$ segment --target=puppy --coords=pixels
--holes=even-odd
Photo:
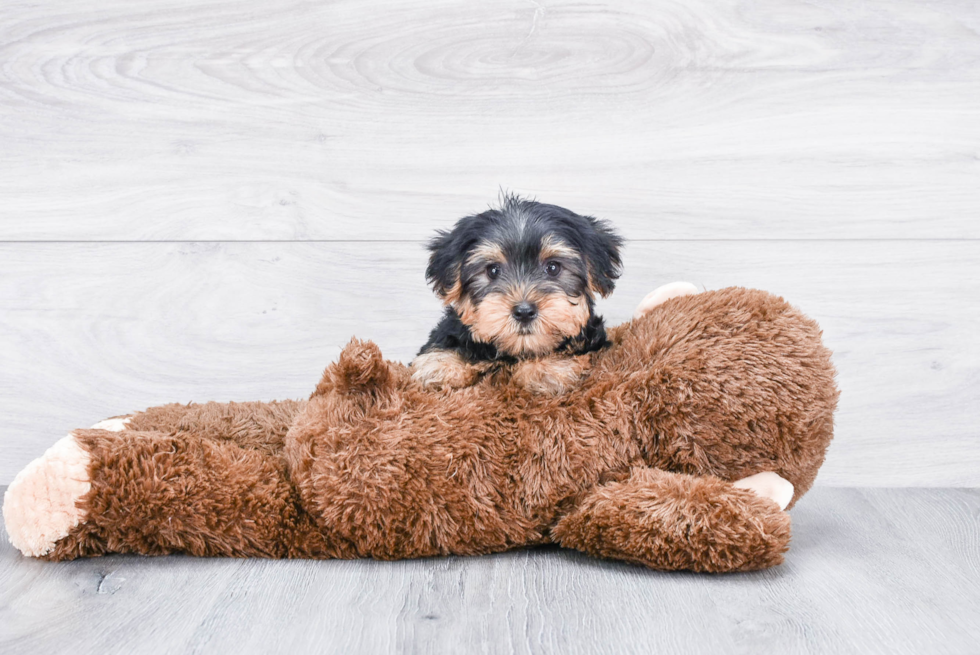
[[[595,295],[609,296],[621,271],[620,249],[623,242],[607,222],[550,205],[506,195],[500,207],[460,219],[451,231],[440,231],[428,246],[431,253],[425,277],[446,306],[445,314],[412,364],[413,377],[424,385],[437,388],[458,388],[474,384],[484,372],[502,366],[513,366],[513,375],[530,391],[556,394],[578,381],[586,362],[581,356],[608,346],[603,320],[594,311]]]

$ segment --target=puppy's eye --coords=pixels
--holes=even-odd
[[[494,280],[498,278],[500,274],[500,266],[497,264],[489,264],[486,269],[486,273],[489,279]]]
[[[557,277],[561,273],[562,267],[560,263],[555,261],[551,261],[546,264],[546,271],[549,276],[553,277]]]

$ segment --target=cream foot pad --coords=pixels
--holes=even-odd
[[[774,500],[784,511],[792,499],[794,492],[794,487],[790,482],[773,472],[764,472],[744,478],[733,483],[735,487],[750,489],[760,496]]]

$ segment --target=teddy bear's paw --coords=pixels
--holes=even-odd
[[[733,483],[733,486],[751,490],[761,497],[768,498],[776,502],[782,511],[786,509],[794,495],[794,485],[774,472],[762,472],[739,480]]]
[[[686,282],[675,282],[663,285],[651,292],[640,302],[635,311],[633,317],[634,321],[644,316],[656,307],[670,299],[682,296],[699,294],[698,288],[693,284]]]
[[[72,433],[57,442],[39,458],[34,460],[17,475],[6,491],[3,504],[3,515],[10,542],[25,555],[37,557],[48,553],[58,541],[85,519],[84,511],[77,507],[77,501],[90,490],[89,466],[90,456],[79,444]]]
[[[93,425],[90,429],[99,429],[113,432],[117,432],[125,430],[132,419],[132,416],[122,416],[103,420]]]

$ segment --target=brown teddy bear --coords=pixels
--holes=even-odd
[[[574,388],[553,394],[523,385],[520,366],[500,366],[471,387],[441,390],[425,389],[404,365],[386,361],[374,343],[353,340],[331,364],[308,401],[167,405],[72,432],[19,474],[6,492],[3,510],[10,541],[25,554],[54,561],[114,552],[275,557],[394,559],[454,554],[473,555],[547,543],[657,568],[720,572],[766,568],[781,563],[790,538],[790,517],[784,510],[810,488],[831,439],[837,396],[830,353],[821,343],[819,326],[781,299],[761,291],[733,288],[690,295],[690,286],[670,285],[645,298],[633,320],[610,330],[611,346],[575,360],[584,373]]]

